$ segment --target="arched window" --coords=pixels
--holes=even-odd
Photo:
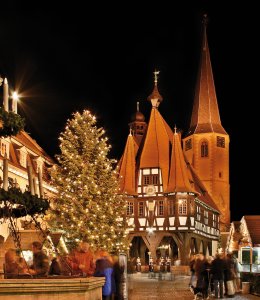
[[[178,201],[178,205],[179,215],[187,215],[187,200],[185,199],[179,199]]]
[[[208,157],[208,142],[207,141],[203,141],[201,144],[201,157]]]

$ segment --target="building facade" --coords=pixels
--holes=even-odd
[[[143,263],[147,263],[150,257],[154,259],[169,257],[174,260],[180,260],[182,264],[187,264],[190,254],[201,252],[205,254],[214,254],[217,248],[220,231],[220,225],[227,225],[229,221],[229,147],[229,137],[221,124],[211,66],[206,31],[206,23],[204,29],[199,71],[191,123],[188,133],[182,138],[176,127],[172,130],[159,111],[159,106],[163,99],[158,89],[158,72],[154,72],[154,89],[148,99],[151,105],[151,112],[149,121],[145,123],[145,118],[138,107],[129,124],[130,130],[123,154],[118,164],[120,177],[121,191],[127,198],[127,215],[129,219],[129,238],[131,242],[130,254],[131,258],[140,257]]]
[[[49,168],[53,166],[54,162],[52,158],[46,153],[30,135],[23,130],[18,135],[5,138],[6,137],[0,137],[0,187],[4,189],[8,189],[12,187],[20,188],[22,192],[30,190],[32,194],[37,195],[43,198],[48,198],[54,194],[55,190],[50,184]],[[9,219],[1,218],[0,221],[0,271],[2,268],[2,262],[6,248],[14,248],[16,247],[11,236],[10,225]],[[21,243],[22,249],[30,249],[30,243],[34,241],[37,236],[36,232],[33,234],[31,228],[26,227],[29,220],[28,216],[20,218],[16,219],[15,218],[14,223],[17,229],[22,233],[23,239],[21,239]],[[17,114],[17,103],[10,104],[8,85],[6,78],[3,84],[3,108],[7,111],[11,111]]]

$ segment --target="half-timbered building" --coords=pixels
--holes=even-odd
[[[129,238],[131,242],[130,257],[140,257],[143,263],[148,263],[149,257],[158,258],[167,256],[174,260],[178,259],[183,264],[187,264],[190,254],[201,252],[205,254],[214,254],[217,248],[220,231],[220,217],[228,224],[229,218],[228,139],[227,134],[221,125],[210,60],[206,31],[206,25],[204,25],[203,39],[200,64],[195,96],[191,125],[183,140],[185,149],[182,148],[182,136],[176,127],[172,130],[158,110],[163,99],[158,88],[158,72],[154,72],[154,88],[148,99],[151,105],[151,111],[149,121],[145,121],[144,115],[140,112],[138,107],[129,124],[130,130],[123,154],[118,164],[120,176],[121,192],[126,194],[127,200],[127,215],[129,219]]]

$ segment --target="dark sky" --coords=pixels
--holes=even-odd
[[[230,135],[231,142],[230,147],[231,215],[233,219],[239,219],[246,214],[260,214],[256,177],[258,173],[257,128],[258,111],[255,106],[259,100],[259,28],[259,19],[256,8],[250,5],[250,1],[160,1],[156,3],[148,2],[146,6],[141,0],[136,6],[133,2],[122,2],[121,6],[110,1],[98,2],[94,5],[85,7],[74,2],[60,9],[50,7],[26,8],[23,1],[19,6],[11,2],[9,8],[0,8],[0,75],[8,77],[10,85],[23,94],[22,102],[18,107],[19,113],[26,118],[26,131],[52,156],[59,152],[58,137],[71,113],[78,110],[89,109],[97,116],[99,125],[104,127],[112,147],[111,157],[119,158],[122,153],[129,130],[128,125],[131,115],[136,109],[136,102],[140,100],[140,109],[145,115],[148,122],[151,105],[146,99],[151,92],[153,84],[153,69],[160,69],[159,88],[164,99],[159,108],[160,112],[171,127],[176,124],[178,128],[187,129],[189,125],[199,58],[201,35],[201,22],[203,13],[207,12],[209,17],[208,37],[219,107],[223,126]]]

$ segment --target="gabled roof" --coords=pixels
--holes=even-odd
[[[10,164],[18,169],[22,170],[27,173],[27,168],[22,166],[19,161],[19,150],[24,149],[26,150],[27,154],[27,162],[32,166],[34,175],[36,175],[37,171],[36,168],[36,164],[34,163],[34,159],[41,157],[47,165],[47,167],[52,165],[54,164],[54,160],[38,145],[36,141],[29,136],[25,131],[21,131],[18,135],[14,136],[12,136],[9,140],[9,162]],[[48,173],[43,172],[43,178],[47,180],[48,175],[46,174]]]
[[[260,215],[254,215],[248,216],[250,215],[242,217],[245,219],[245,220],[247,227],[249,233],[252,241],[253,245],[256,244],[260,244]]]
[[[170,165],[170,172],[168,182],[167,192],[190,192],[197,193],[192,187],[189,178],[189,176],[188,171],[189,173],[188,167],[185,161],[183,153],[181,146],[180,136],[178,133],[174,133],[173,137],[172,146],[171,158]]]
[[[166,191],[168,183],[169,163],[169,159],[170,155],[169,146],[171,142],[169,135],[169,127],[161,115],[156,107],[152,107],[151,113],[143,146],[141,150],[140,159],[140,168],[161,168],[162,172],[163,186]]]
[[[202,44],[200,64],[195,93],[195,97],[194,102],[190,127],[188,135],[196,133],[214,132],[222,134],[226,134],[226,132],[222,126],[221,123],[218,106],[211,64],[210,55],[207,38],[206,29],[206,25],[204,22],[204,31]]]
[[[12,139],[16,140],[26,147],[26,148],[30,150],[39,156],[45,157],[48,160],[52,162],[53,160],[38,144],[29,134],[24,131],[21,131],[20,133],[15,136],[12,136]]]
[[[136,194],[136,167],[135,158],[138,150],[138,146],[133,137],[132,134],[129,134],[125,148],[122,158],[120,160],[119,170],[120,180],[120,188],[121,192],[124,192],[131,195]]]

